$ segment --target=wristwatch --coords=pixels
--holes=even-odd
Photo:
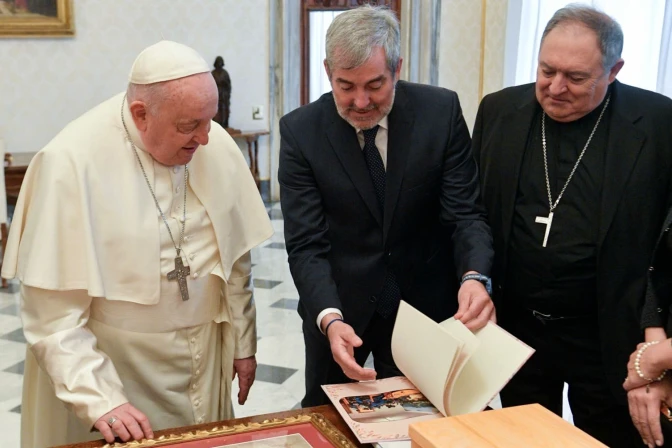
[[[478,273],[471,273],[473,274],[468,274],[462,277],[461,286],[465,281],[470,280],[475,280],[481,282],[485,287],[489,295],[492,295],[492,283],[491,278],[482,274]]]

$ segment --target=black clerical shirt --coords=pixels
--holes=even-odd
[[[586,151],[556,209],[546,247],[542,245],[547,225],[535,222],[536,217],[547,217],[549,213],[549,202],[544,171],[541,122],[542,110],[539,106],[530,130],[520,172],[509,250],[508,275],[508,297],[519,305],[547,314],[563,316],[581,316],[596,313],[597,244],[600,208],[610,111],[608,107]],[[556,122],[545,116],[548,167],[552,200],[556,201],[595,125],[605,102],[579,120],[568,123]]]

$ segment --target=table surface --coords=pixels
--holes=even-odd
[[[234,138],[256,138],[260,136],[267,135],[271,133],[267,130],[242,130],[241,132],[237,133],[231,133],[230,135]]]
[[[36,153],[34,152],[20,152],[16,153],[10,153],[12,158],[11,167],[27,167],[32,159]]]
[[[163,430],[155,432],[155,439],[163,435],[178,434],[198,430],[208,430],[216,426],[231,426],[237,424],[242,424],[258,422],[263,422],[264,420],[279,419],[305,414],[318,413],[322,415],[327,419],[340,431],[358,447],[369,447],[372,445],[362,445],[358,443],[356,438],[347,425],[342,419],[340,415],[332,405],[321,406],[294,410],[241,418],[218,422]],[[102,447],[107,443],[103,440],[61,446],[60,448],[97,448]]]

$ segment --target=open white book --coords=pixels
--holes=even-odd
[[[438,324],[402,300],[397,316],[391,343],[392,353],[397,366],[405,376],[372,381],[322,386],[328,396],[361,443],[368,443],[399,440],[409,440],[408,427],[412,422],[482,411],[493,399],[535,351],[492,322],[473,333],[459,321],[452,318]]]

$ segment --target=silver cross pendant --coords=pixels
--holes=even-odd
[[[175,268],[173,271],[169,272],[167,276],[168,280],[177,280],[180,289],[180,293],[183,301],[189,300],[189,295],[187,285],[187,277],[190,273],[190,266],[184,266],[181,255],[175,258]]]

